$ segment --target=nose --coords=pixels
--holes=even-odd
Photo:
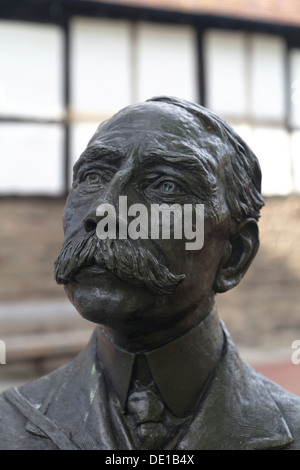
[[[102,218],[106,218],[106,225],[100,229],[105,231],[103,232],[108,232],[108,224],[112,224],[118,228],[119,224],[117,213],[117,210],[115,206],[109,203],[100,203],[97,207],[92,210],[83,221],[84,229],[85,227],[86,233],[96,229],[99,222]]]
[[[101,196],[96,199],[90,207],[87,215],[83,220],[83,226],[86,232],[90,232],[96,229],[98,223],[103,217],[103,215],[97,215],[97,209],[100,205],[104,205],[106,204],[111,205],[117,210],[119,203],[119,195],[125,195],[125,187],[130,177],[130,173],[129,169],[127,170],[122,170],[117,173],[110,182],[105,191]],[[119,221],[117,219],[117,227]]]
[[[94,230],[95,232],[98,223],[100,219],[100,217],[96,216],[96,212],[95,210],[95,214],[88,214],[88,215],[83,221],[83,225],[86,232],[90,232]]]

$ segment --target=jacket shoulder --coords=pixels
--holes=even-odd
[[[37,449],[42,450],[54,450],[55,446],[51,442],[46,436],[36,435],[33,433],[28,432],[26,428],[28,420],[5,398],[4,392],[0,396],[0,450],[33,450]]]
[[[0,450],[31,450],[33,449],[46,450],[56,449],[52,442],[41,432],[37,429],[28,427],[28,419],[9,398],[13,389],[8,389],[0,394]],[[52,395],[56,389],[58,379],[64,371],[65,366],[51,373],[18,388],[21,394],[29,399],[32,406],[38,409],[47,405],[47,397]]]
[[[300,397],[284,389],[278,385],[267,378],[263,377],[263,381],[266,388],[267,388],[285,420],[288,426],[294,441],[287,449],[294,450],[300,450]]]

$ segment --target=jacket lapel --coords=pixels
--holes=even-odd
[[[177,449],[202,450],[208,449],[213,450],[238,450],[282,448],[293,442],[289,429],[279,409],[265,386],[261,377],[258,373],[241,360],[237,353],[228,333],[226,333],[227,349],[219,366],[216,375],[207,392],[205,398],[203,398],[185,435],[177,446]]]
[[[75,359],[68,364],[58,386],[55,391],[48,406],[44,411],[47,417],[59,427],[65,430],[71,441],[75,443],[80,449],[103,449],[101,450],[109,449],[116,450],[117,448],[112,427],[109,403],[107,393],[104,377],[102,372],[96,364],[96,337],[94,332],[88,345]]]

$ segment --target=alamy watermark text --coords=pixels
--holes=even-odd
[[[129,238],[134,240],[141,239],[168,239],[172,238],[190,240],[184,244],[186,250],[198,250],[202,248],[204,243],[204,204],[174,204],[170,205],[166,204],[151,204],[150,213],[147,207],[143,204],[137,203],[127,206],[127,196],[119,196],[119,201],[118,214],[116,209],[113,205],[108,203],[100,204],[97,208],[96,215],[101,218],[97,225],[96,232],[99,239],[125,239]]]
[[[300,340],[294,340],[291,347],[296,350],[294,351],[293,352],[291,358],[292,363],[296,365],[300,364]]]
[[[4,341],[2,340],[0,340],[0,364],[6,364],[6,345]]]

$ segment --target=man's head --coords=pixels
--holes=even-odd
[[[225,186],[226,190],[224,196],[232,220],[238,223],[249,217],[258,220],[260,214],[260,210],[264,203],[261,193],[261,172],[259,163],[256,156],[249,147],[237,133],[222,119],[208,109],[196,104],[178,98],[161,96],[153,98],[147,101],[154,102],[163,102],[183,109],[187,111],[197,119],[199,128],[207,130],[210,135],[220,138],[214,142],[216,146],[220,144],[226,148],[225,153],[223,148],[219,151],[208,155],[201,151],[201,139],[199,142],[199,156],[206,169],[208,178],[210,178],[210,184],[215,187],[221,184]],[[216,211],[216,217],[219,217]]]
[[[168,329],[171,325],[182,324],[184,329],[204,317],[212,306],[214,294],[232,288],[240,281],[256,253],[258,246],[257,221],[263,201],[260,194],[260,169],[256,158],[247,146],[226,123],[203,107],[176,98],[158,97],[143,103],[127,107],[99,126],[74,168],[74,182],[64,212],[65,244],[56,264],[56,281],[66,284],[66,290],[71,300],[83,316],[90,320],[107,325],[112,328],[138,332],[142,329],[148,333],[156,329]],[[184,240],[173,239],[144,240],[98,240],[96,234],[97,225],[100,219],[95,212],[100,204],[112,204],[118,208],[119,196],[127,196],[128,205],[141,204],[150,209],[151,204],[205,205],[204,245],[201,250],[190,252],[186,250]]]

